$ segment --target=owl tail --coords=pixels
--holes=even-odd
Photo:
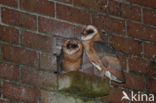
[[[105,74],[105,76],[109,78],[111,80],[119,83],[123,83],[124,82],[118,79],[118,78],[108,71],[106,71]]]

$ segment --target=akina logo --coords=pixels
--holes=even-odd
[[[135,94],[132,90],[129,97],[128,94],[124,91],[122,91],[123,95],[123,98],[122,96],[121,101],[125,100],[132,101],[136,101],[141,102],[139,101],[144,102],[142,101],[147,102],[154,102],[155,100],[155,95],[153,94],[145,94],[140,92],[136,93]]]

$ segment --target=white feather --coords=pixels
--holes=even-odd
[[[96,34],[95,33],[87,36],[81,36],[81,40],[88,40],[93,38]]]
[[[103,69],[101,67],[96,64],[92,62],[91,62],[97,69],[101,71]]]
[[[117,82],[122,83],[122,81],[120,80],[115,76],[108,71],[106,71],[105,74],[105,76],[109,78],[109,79]]]

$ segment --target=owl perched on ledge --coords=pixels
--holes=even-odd
[[[121,83],[125,82],[122,72],[122,68],[119,60],[114,49],[110,47],[105,43],[101,42],[101,38],[99,33],[96,27],[92,26],[93,25],[89,25],[85,27],[81,35],[82,44],[83,44],[85,51],[90,62],[93,66],[100,71],[100,75],[101,77],[105,76],[111,80],[116,82]]]
[[[64,43],[63,47],[62,48],[62,53],[63,57],[62,60],[62,64],[61,62],[63,71],[64,72],[76,71],[80,70],[81,65],[82,61],[82,56],[83,50],[81,42],[77,40],[66,40]]]

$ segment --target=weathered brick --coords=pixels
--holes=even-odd
[[[38,103],[39,99],[40,92],[36,89],[32,88],[30,88],[26,87],[13,84],[12,84],[5,82],[4,85],[4,97],[12,99],[14,99],[26,102],[33,103]]]
[[[17,0],[0,0],[0,4],[2,4],[10,6],[17,7]]]
[[[19,71],[18,66],[5,63],[1,63],[0,61],[0,76],[1,78],[5,78],[11,80],[18,80],[19,78]]]
[[[156,84],[156,80],[152,79],[148,79],[147,84],[147,91],[152,93],[156,93],[156,87],[155,89]]]
[[[124,26],[125,28],[124,21],[117,19],[105,16],[101,15],[93,15],[93,24],[99,28],[100,29],[109,30],[109,31],[121,34],[124,34],[125,31]]]
[[[14,25],[27,28],[35,30],[37,26],[36,25],[36,16],[31,15],[24,13],[9,9],[5,8],[2,8],[2,22],[3,22]]]
[[[124,91],[122,89],[114,88],[110,88],[110,92],[108,96],[105,96],[101,99],[109,101],[111,103],[129,103],[129,101],[125,100],[121,101],[121,99],[123,95],[122,91]],[[124,90],[128,95],[129,92],[125,90]]]
[[[107,32],[100,32],[101,38],[103,41],[107,43],[108,41],[108,36]]]
[[[35,52],[31,51],[16,47],[6,46],[8,45],[3,45],[2,48],[2,55],[3,59],[16,62],[21,63],[27,65],[34,66],[38,66],[38,59],[37,55],[39,55]]]
[[[128,59],[129,63],[128,62],[130,71],[132,71],[146,74],[148,71],[150,63],[149,61],[139,58],[133,57],[131,57]]]
[[[45,54],[41,54],[40,57],[40,68],[43,68],[44,69],[56,71],[57,69],[57,60],[56,56]]]
[[[106,12],[107,10],[107,5],[108,7],[107,2],[107,0],[74,0],[74,5],[83,7],[91,9],[102,12]]]
[[[66,23],[62,22],[56,21],[53,20],[40,17],[39,18],[39,30],[40,32],[44,32],[52,35],[57,35],[67,37],[73,37],[74,35],[74,28],[72,27],[75,27],[71,24]]]
[[[144,20],[144,22],[149,24],[156,25],[156,11],[148,9],[143,9],[144,18],[143,16]]]
[[[82,32],[84,28],[83,26],[75,26],[74,30],[74,34],[79,37],[80,37]]]
[[[58,1],[66,3],[72,4],[72,1],[74,0],[56,0]]]
[[[145,45],[145,51],[144,49],[145,55],[145,56],[151,58],[156,59],[156,46],[154,45],[149,44],[145,43],[144,47]]]
[[[49,0],[21,0],[20,5],[22,9],[30,11],[39,13],[50,16],[54,16],[54,3],[52,2],[47,1]]]
[[[148,76],[151,77],[156,77],[156,62],[150,62],[150,64],[148,70]]]
[[[126,52],[124,53],[128,53],[140,55],[142,50],[141,47],[142,49],[141,44],[141,43],[137,41],[132,39],[119,37],[115,36],[112,36],[111,39],[110,39],[113,46],[116,50]]]
[[[126,83],[124,84],[120,84],[113,82],[114,85],[117,85],[121,87],[124,87],[137,90],[144,90],[145,86],[144,79],[142,76],[133,74],[131,73],[125,73],[125,75]]]
[[[155,6],[156,2],[155,0],[127,0],[133,3],[139,4],[144,6],[148,6],[152,8],[156,8],[156,4]]]
[[[156,36],[156,29],[148,26],[145,26],[143,25],[130,22],[128,22],[128,35],[139,38],[144,40],[148,40],[154,42],[156,42],[156,38],[155,40]]]
[[[18,42],[18,35],[19,37],[18,30],[13,28],[12,28],[0,25],[0,40],[8,42],[17,44]]]
[[[0,79],[0,97],[2,94],[2,87],[3,89],[2,81]],[[1,103],[1,99],[0,102]]]
[[[23,31],[22,34],[22,43],[23,45],[37,49],[48,51],[52,51],[52,38],[50,37],[44,36],[37,34],[29,32]]]
[[[0,103],[11,103],[9,101],[1,100],[0,99]]]
[[[134,20],[140,21],[141,19],[141,8],[140,8],[136,6],[134,6],[122,3],[112,0],[110,0],[109,6],[108,9],[108,13],[118,16]]]
[[[22,82],[25,83],[31,84],[38,87],[52,88],[55,89],[57,85],[56,79],[57,81],[57,75],[54,75],[56,74],[40,71],[35,70],[28,68],[22,68]]]
[[[122,54],[118,54],[118,57],[120,61],[121,65],[123,69],[124,70],[128,69],[127,68],[126,64],[127,66],[126,61],[126,56]]]
[[[74,8],[67,6],[58,4],[56,5],[57,7],[57,17],[63,19],[73,22],[84,24],[90,24],[90,20],[89,13],[86,11],[81,10],[76,8]]]

